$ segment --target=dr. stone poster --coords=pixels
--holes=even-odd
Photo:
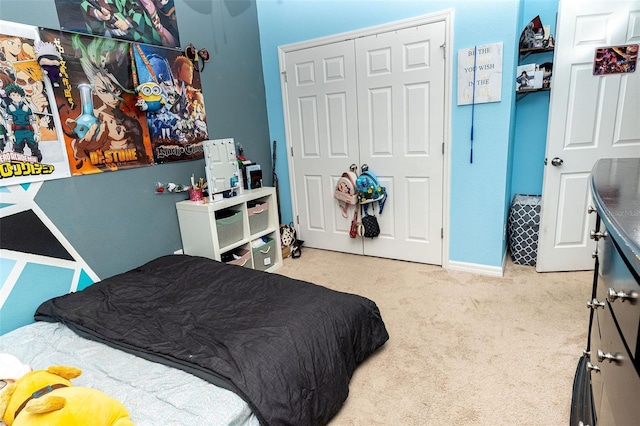
[[[131,71],[130,43],[102,37],[85,36],[80,34],[41,29],[40,34],[41,38],[56,45],[62,57],[60,70],[62,75],[61,83],[54,91],[67,149],[69,164],[73,175],[97,173],[146,166],[153,163],[144,113],[135,106],[136,100]]]
[[[65,147],[57,118],[52,112],[55,105],[51,90],[51,85],[46,80],[41,68],[36,59],[35,44],[38,39],[37,28],[0,20],[0,186],[4,186],[65,177],[70,176]]]
[[[55,0],[60,26],[64,30],[125,40],[169,47],[179,47],[180,43],[174,4],[174,0]]]
[[[199,73],[191,61],[176,50],[135,43],[133,47],[139,85],[156,86],[158,94],[139,100],[149,103],[140,107],[147,110],[147,119],[154,159],[158,163],[204,158],[202,141],[208,139],[205,108]]]

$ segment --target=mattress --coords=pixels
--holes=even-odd
[[[259,422],[245,401],[234,393],[209,383],[189,373],[141,358],[98,342],[82,338],[61,323],[36,322],[0,336],[0,353],[10,353],[34,369],[44,369],[51,365],[68,365],[83,369],[82,375],[72,381],[75,386],[85,386],[100,390],[123,403],[128,410],[131,418],[137,426],[220,425],[238,425],[257,426]]]

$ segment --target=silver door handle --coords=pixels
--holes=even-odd
[[[556,157],[551,160],[551,164],[554,166],[559,166],[563,164],[563,160],[560,158]]]

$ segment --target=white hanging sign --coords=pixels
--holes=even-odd
[[[458,105],[464,105],[494,102],[501,101],[502,72],[503,50],[503,42],[483,45],[458,50]]]

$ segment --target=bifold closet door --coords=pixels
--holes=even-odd
[[[444,112],[445,63],[442,46],[445,38],[445,22],[436,22],[289,52],[285,56],[287,107],[290,145],[292,149],[292,173],[294,184],[294,210],[301,239],[310,247],[434,264],[442,264],[442,240]],[[353,208],[343,217],[333,196],[336,181],[352,162],[360,166],[365,162],[388,189],[389,197],[382,213],[378,218],[381,228],[381,235],[374,239],[348,238]]]
[[[349,40],[286,53],[286,80],[290,142],[293,158],[293,174],[297,209],[296,226],[306,246],[351,253],[362,254],[362,240],[349,238],[348,233],[354,207],[350,208],[348,218],[344,218],[333,197],[333,191],[338,178],[351,164],[359,161],[357,114],[355,58],[353,40]]]
[[[355,39],[358,104],[360,162],[368,164],[390,195],[382,213],[378,217],[381,233],[378,238],[365,240],[364,254],[433,264],[442,264],[442,240],[444,112],[444,80],[445,64],[442,46],[445,41],[445,22],[438,22]]]

